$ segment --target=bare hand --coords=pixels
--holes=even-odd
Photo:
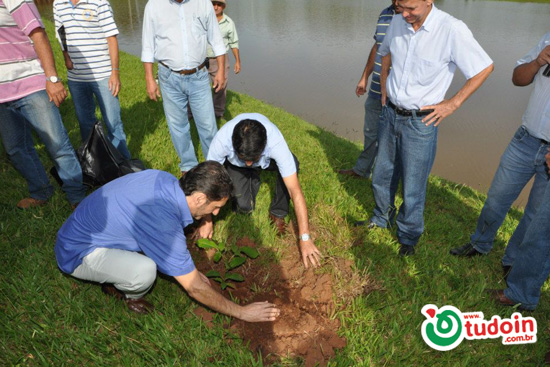
[[[367,84],[365,80],[361,79],[358,84],[356,88],[356,94],[358,98],[366,93],[366,84]]]
[[[545,157],[546,159],[546,163],[549,175],[550,173],[550,148],[548,148],[549,153],[547,153]]]
[[[67,70],[72,70],[74,69],[74,65],[71,59],[67,57],[65,60],[65,63]]]
[[[244,306],[243,305],[243,309],[241,319],[248,322],[257,322],[274,321],[280,314],[280,310],[273,304],[266,301],[264,302],[257,302]]]
[[[234,73],[237,74],[240,72],[241,68],[240,62],[236,62],[234,68]]]
[[[536,60],[539,66],[541,66],[541,67],[547,64],[550,64],[550,45],[548,45],[541,51]]]
[[[444,118],[449,116],[456,111],[458,107],[448,100],[445,100],[436,105],[430,105],[422,107],[420,110],[426,110],[433,109],[433,111],[425,117],[422,121],[427,127],[434,123],[434,126],[438,126]]]
[[[109,90],[111,91],[112,95],[116,97],[118,94],[120,90],[121,86],[120,78],[119,77],[119,73],[117,70],[113,70],[111,76],[109,80]]]
[[[224,88],[226,84],[225,76],[224,73],[219,70],[215,77],[213,81],[213,87],[215,92],[218,92]]]
[[[322,257],[322,255],[315,245],[311,239],[307,241],[300,241],[300,249],[302,257],[303,262],[306,269],[309,267],[309,262],[311,262],[311,265],[315,268],[321,265],[320,261]]]
[[[146,85],[147,93],[150,99],[154,101],[157,101],[161,96],[158,84],[156,82],[153,78],[152,80],[146,80]]]
[[[211,218],[203,218],[200,225],[198,229],[197,229],[199,237],[197,238],[206,238],[211,239],[213,234],[213,223]]]
[[[49,81],[46,81],[46,91],[49,97],[49,101],[51,102],[53,101],[57,107],[59,107],[61,103],[65,100],[67,96],[67,92],[62,83],[61,82],[53,83]]]

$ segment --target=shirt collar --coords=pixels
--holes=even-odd
[[[178,5],[181,5],[191,0],[183,0],[181,3],[175,0],[169,0],[169,2],[174,3]]]
[[[435,17],[437,17],[436,13],[440,11],[434,6],[436,5],[432,3],[432,8],[430,12],[426,18],[421,28],[423,28],[428,32],[433,29],[433,28],[435,21]]]

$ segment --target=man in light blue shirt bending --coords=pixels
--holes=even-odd
[[[255,209],[256,198],[260,185],[260,170],[277,171],[277,178],[275,191],[269,211],[270,218],[281,235],[286,231],[284,217],[288,214],[290,199],[293,200],[298,226],[300,241],[300,250],[303,262],[306,268],[311,264],[314,268],[320,265],[321,254],[315,245],[309,233],[309,222],[305,199],[297,176],[299,163],[297,159],[291,152],[280,130],[266,117],[258,113],[245,113],[239,115],[224,125],[219,131],[212,142],[207,159],[215,161],[225,165],[234,185],[233,198],[233,208],[234,212],[249,213]],[[211,221],[206,218],[205,223],[212,225]]]
[[[148,97],[155,101],[159,98],[162,92],[164,110],[174,146],[180,159],[179,169],[184,173],[198,163],[191,137],[187,109],[191,107],[200,139],[203,155],[207,156],[210,144],[217,131],[207,65],[207,44],[211,45],[220,70],[213,81],[213,87],[216,92],[225,87],[225,55],[226,51],[212,3],[208,0],[149,0],[145,9],[142,37],[142,61],[144,65]],[[154,76],[153,67],[155,60],[159,61],[158,72],[158,79],[160,86],[160,92]]]

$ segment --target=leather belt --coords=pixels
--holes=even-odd
[[[202,69],[202,68],[206,66],[207,62],[206,59],[204,62],[197,67],[192,69],[186,70],[187,69],[179,70],[174,70],[169,67],[165,64],[163,62],[159,61],[160,64],[167,68],[171,71],[179,74],[186,75],[190,75],[195,73]]]
[[[413,112],[416,116],[425,116],[433,112],[433,109],[423,110],[409,110],[398,107],[389,100],[388,99],[387,105],[391,108],[398,114],[402,116],[413,116]]]

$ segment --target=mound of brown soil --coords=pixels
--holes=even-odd
[[[249,323],[235,319],[229,327],[238,333],[253,351],[260,353],[266,363],[273,363],[282,357],[303,358],[306,366],[323,365],[335,354],[335,350],[346,346],[346,340],[337,334],[341,322],[334,318],[335,306],[333,300],[333,280],[330,274],[324,274],[305,269],[295,247],[291,247],[283,253],[280,263],[261,267],[259,260],[249,261],[236,271],[245,276],[244,283],[236,283],[236,289],[231,290],[232,296],[242,304],[267,300],[277,305],[281,311],[281,315],[275,322]],[[213,267],[219,270],[220,265],[215,265],[202,257],[204,261],[199,260],[199,255],[196,262],[200,271],[207,271]],[[351,272],[351,262],[340,258],[337,266],[349,268],[340,270]],[[254,243],[247,238],[241,238],[236,245],[256,247]],[[198,308],[196,313],[204,319],[207,324],[211,322],[211,317],[203,315],[205,311]]]

